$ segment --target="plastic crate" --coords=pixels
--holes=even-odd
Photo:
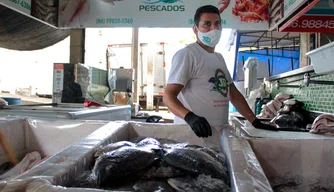
[[[330,43],[325,45],[318,48],[307,53],[305,54],[311,58],[311,63],[313,66],[315,73],[322,73],[333,72],[334,70],[334,42],[332,42]]]

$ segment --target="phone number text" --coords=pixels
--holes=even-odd
[[[131,18],[97,18],[96,20],[96,24],[131,24],[133,23],[133,19]]]
[[[290,27],[295,28],[312,29],[318,29],[323,28],[330,29],[334,29],[334,20],[303,20],[301,21],[297,20],[293,22]]]

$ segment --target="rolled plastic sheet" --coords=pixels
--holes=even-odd
[[[228,168],[231,180],[231,191],[236,192],[244,192],[248,191],[257,192],[273,192],[272,188],[264,172],[251,147],[246,139],[235,135],[232,129],[223,129],[223,132],[221,136],[221,142],[222,148],[228,160]]]

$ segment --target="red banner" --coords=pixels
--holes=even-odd
[[[324,33],[334,33],[334,16],[326,16],[308,15],[303,15],[292,23],[291,25],[282,30],[282,32],[305,32]]]

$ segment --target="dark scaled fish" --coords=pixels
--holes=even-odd
[[[271,123],[273,123],[279,126],[284,127],[288,127],[302,125],[302,123],[301,119],[300,119],[296,116],[289,115],[287,114],[282,114],[284,115],[280,115],[276,117],[272,120],[271,119]]]
[[[187,142],[183,143],[170,143],[172,144],[168,143],[162,144],[162,147],[165,148],[184,148],[188,145],[190,144]]]
[[[149,138],[146,138],[140,141],[135,145],[138,147],[143,147],[149,145],[155,145],[160,146],[160,142],[153,138],[147,137]]]
[[[303,116],[300,112],[292,111],[290,114],[290,115],[299,119],[300,121],[301,122],[305,122],[305,118]]]
[[[159,162],[155,163],[150,167],[139,174],[140,178],[145,179],[158,179],[175,177],[182,176],[186,174],[182,171],[173,167],[168,165],[167,163],[162,161],[157,161]]]
[[[175,144],[180,143],[174,140],[162,138],[153,138],[160,142],[161,145],[166,144]]]
[[[225,166],[227,165],[226,160],[226,158],[224,154],[222,153],[218,153],[213,150],[209,148],[203,147],[204,148],[199,148],[196,150],[202,151],[208,154],[212,157],[217,161],[221,163],[224,167]]]
[[[209,148],[196,145],[187,145],[186,148],[195,149],[201,151],[202,151],[208,154],[214,158],[215,158],[215,160],[219,162],[224,166],[228,165],[226,163],[226,158],[224,154],[222,153],[217,152],[220,151],[219,149],[215,148],[211,149]]]
[[[133,187],[133,189],[137,192],[174,192],[173,188],[164,180],[138,180]]]
[[[92,171],[86,171],[77,178],[76,179],[71,186],[71,187],[84,188],[96,188],[99,187],[95,184],[97,183],[96,180],[97,179],[92,173]]]
[[[197,148],[204,148],[201,146],[197,145],[193,145],[190,144],[185,146],[187,148],[199,149]]]
[[[291,107],[289,106],[284,106],[283,108],[279,109],[277,113],[279,114],[277,116],[285,114],[289,114],[291,111]]]
[[[169,165],[193,175],[204,174],[209,175],[215,178],[223,179],[225,181],[229,181],[229,177],[227,173],[227,169],[222,164],[218,162],[212,157],[206,153],[198,150],[186,148],[184,149],[173,148],[175,149],[164,149],[162,155],[163,160],[169,164]]]
[[[98,149],[94,155],[94,158],[96,158],[103,154],[104,153],[108,152],[113,151],[122,147],[127,146],[135,147],[136,145],[134,143],[127,141],[120,141],[118,142],[109,144]]]
[[[103,185],[109,180],[124,177],[130,175],[136,175],[141,171],[149,167],[156,160],[156,156],[155,152],[150,149],[146,148],[127,147],[123,147],[116,150],[102,154],[96,161],[93,169],[93,173],[97,178],[97,182],[98,186]]]
[[[228,192],[230,191],[230,187],[228,185],[227,186],[223,180],[212,178],[209,176],[202,174],[197,177],[192,177],[188,175],[187,177],[182,177],[172,178],[168,179],[168,184],[177,192],[192,192],[196,191],[201,192]]]

